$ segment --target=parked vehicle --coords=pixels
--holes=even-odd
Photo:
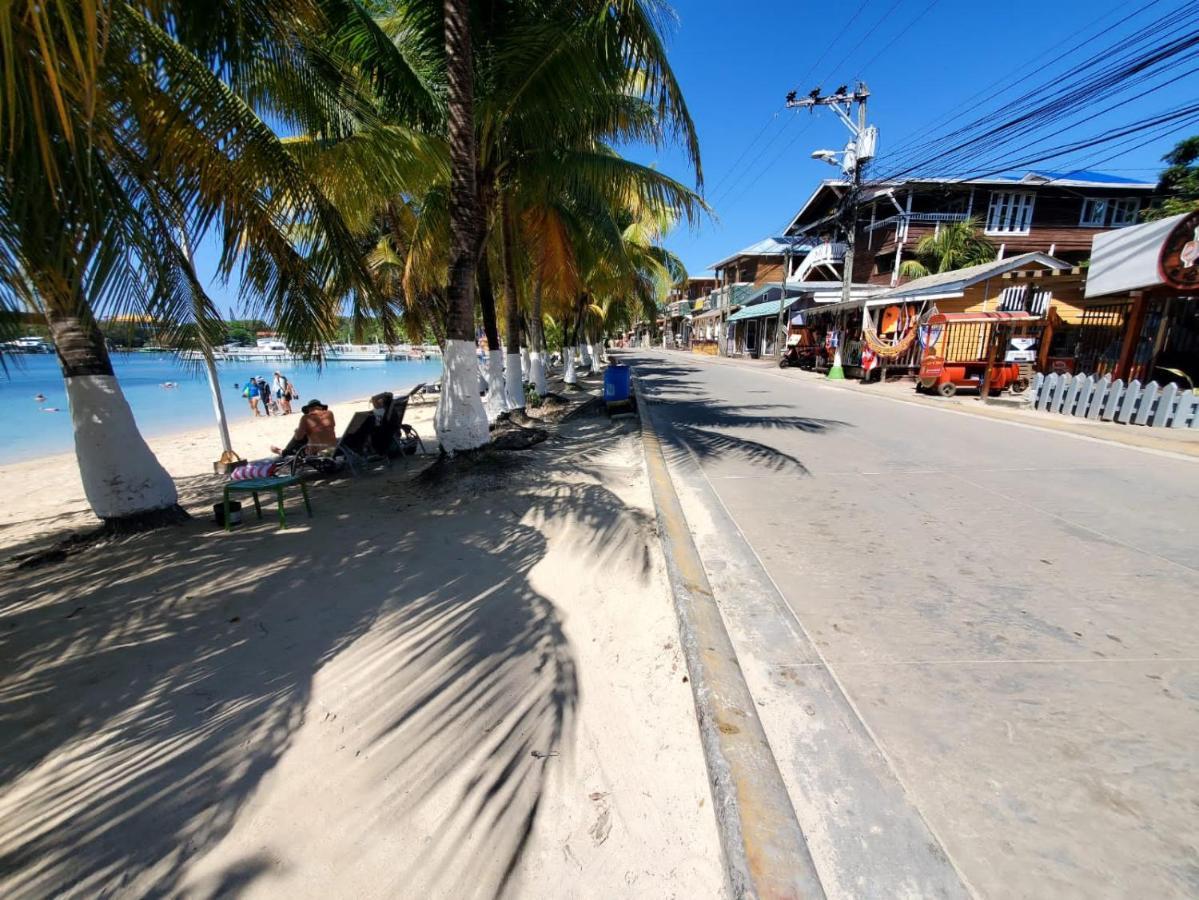
[[[817,347],[811,340],[805,340],[805,334],[793,334],[788,337],[786,346],[779,362],[779,368],[793,367],[811,369],[815,367]]]
[[[952,397],[961,387],[981,391],[988,366],[987,361],[948,362],[941,357],[929,354],[922,361],[918,377],[917,392],[934,393],[944,397]],[[994,395],[1008,388],[1013,393],[1021,393],[1029,387],[1030,379],[1022,372],[1020,363],[999,363],[992,366],[990,392]]]
[[[931,337],[921,341],[929,349],[921,361],[916,391],[950,397],[962,388],[982,391],[990,370],[989,393],[996,394],[1006,389],[1019,394],[1028,388],[1032,377],[1031,349],[1046,320],[1025,312],[979,312],[975,313],[935,313],[923,327]]]

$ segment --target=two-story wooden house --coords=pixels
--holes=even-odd
[[[667,347],[684,348],[688,347],[691,341],[693,316],[708,308],[710,303],[710,294],[717,284],[715,277],[709,275],[688,277],[685,282],[675,287],[669,292],[660,322],[663,338],[663,345]]]
[[[994,177],[974,179],[920,178],[867,184],[861,192],[858,208],[853,281],[895,286],[905,280],[899,275],[903,260],[912,258],[916,244],[946,223],[976,218],[985,237],[996,246],[998,259],[1027,252],[1041,252],[1073,264],[1088,259],[1095,234],[1137,223],[1140,210],[1154,193],[1156,185],[1099,172],[1077,171],[1069,172],[1029,172],[1019,177]],[[787,228],[788,237],[836,238],[836,214],[849,185],[843,180],[826,180],[815,190]]]

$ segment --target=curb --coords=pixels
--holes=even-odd
[[[760,719],[677,496],[647,403],[634,376],[631,380],[640,413],[643,449],[679,627],[681,646],[687,664],[729,887],[734,898],[822,898],[826,896],[806,841]]]

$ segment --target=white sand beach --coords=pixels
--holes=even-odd
[[[87,504],[73,451],[0,466],[0,494],[5,502],[0,505],[0,550],[65,531],[86,529],[98,524]],[[202,508],[203,500],[210,504],[219,498],[219,481],[213,477],[213,463],[222,453],[215,421],[211,428],[185,430],[147,439],[155,454],[180,485],[181,502],[193,515],[210,517],[212,510]],[[251,417],[244,408],[230,409],[230,433],[234,449],[246,460],[271,457],[270,446],[284,446],[299,421],[298,403],[292,416]],[[430,446],[434,448],[432,421],[435,399],[410,403],[404,420],[413,425]],[[357,410],[370,408],[366,397],[329,405],[341,430]],[[200,485],[210,488],[206,493]]]
[[[270,510],[228,534],[213,525],[215,434],[198,431],[155,440],[154,450],[177,478],[193,522],[95,547],[33,571],[6,565],[0,610],[0,892],[1,896],[492,897],[724,896],[725,886],[706,776],[635,423],[595,416],[552,429],[550,440],[499,465],[459,474],[436,486],[418,483],[415,462],[312,485],[313,518],[291,498],[287,530],[280,530]],[[9,551],[90,521],[70,455],[5,469],[4,539]],[[295,419],[235,421],[234,445],[251,458],[284,439]],[[430,403],[407,417],[428,440]],[[333,407],[343,424],[357,403]]]

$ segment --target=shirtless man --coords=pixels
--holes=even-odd
[[[337,445],[336,426],[333,414],[326,405],[317,400],[311,400],[301,408],[302,416],[293,437],[284,448],[271,447],[272,452],[284,456],[291,456],[302,446],[312,452],[317,452],[334,449]]]

